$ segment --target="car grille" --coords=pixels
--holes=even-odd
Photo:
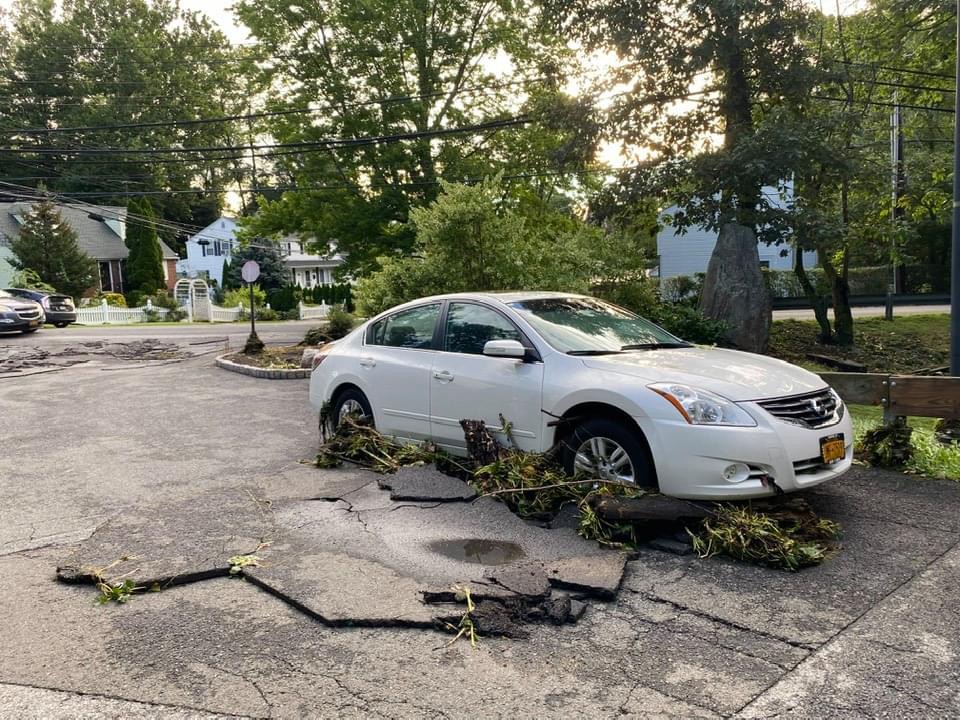
[[[790,397],[758,401],[757,404],[773,415],[783,420],[811,428],[821,428],[836,424],[840,420],[839,403],[835,395],[829,388],[818,391]]]
[[[33,307],[17,307],[13,309],[22,320],[36,320],[40,318],[40,309]]]
[[[819,457],[793,462],[794,471],[796,475],[809,474],[815,474],[830,468],[834,466],[823,463],[823,459]]]

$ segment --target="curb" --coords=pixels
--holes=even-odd
[[[216,366],[225,370],[261,379],[305,379],[310,377],[311,369],[276,369],[260,368],[236,363],[226,359],[227,355],[220,355],[215,360]]]

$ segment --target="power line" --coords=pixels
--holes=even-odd
[[[357,101],[327,105],[315,108],[307,107],[196,119],[180,119],[176,120],[138,123],[127,123],[111,125],[75,126],[59,128],[26,128],[19,130],[0,130],[0,135],[19,134],[47,134],[77,132],[108,131],[122,129],[166,127],[201,125],[290,115],[319,113],[346,107],[361,107],[399,103],[408,101],[450,96],[451,90],[410,95],[392,96],[364,101]],[[454,92],[459,95],[477,94],[483,90],[495,90],[518,86],[547,82],[549,77],[527,79],[496,84],[479,85],[460,89]]]

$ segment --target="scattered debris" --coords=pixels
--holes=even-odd
[[[392,473],[405,466],[425,464],[435,462],[444,454],[430,445],[401,445],[386,438],[359,418],[345,417],[340,422],[335,433],[321,447],[316,460],[316,465],[321,468],[339,467],[345,460],[381,473]],[[321,414],[321,428],[324,424],[322,412]]]
[[[108,359],[137,362],[172,360],[177,360],[188,357],[188,353],[183,352],[178,345],[167,343],[154,339],[147,339],[127,342],[116,342],[94,341],[65,346],[57,349],[15,345],[0,347],[0,374],[21,372],[44,368],[64,368],[98,359]]]
[[[477,644],[478,634],[472,616],[476,608],[472,600],[469,587],[457,588],[457,599],[466,603],[466,610],[463,614],[458,625],[455,626],[450,623],[445,623],[446,628],[457,634],[447,643],[447,646],[451,645],[465,635],[469,638],[471,646],[475,648]]]
[[[870,429],[864,435],[857,448],[862,457],[869,465],[877,467],[903,467],[910,459],[914,452],[911,440],[913,429],[906,424],[906,419],[898,416],[893,424]]]
[[[695,551],[704,558],[722,554],[738,560],[795,571],[805,567],[818,564],[839,547],[837,541],[840,535],[840,527],[836,522],[818,517],[804,500],[796,498],[778,507],[761,510],[751,504],[744,505],[722,504],[717,506],[712,517],[704,520],[699,530],[690,533]]]

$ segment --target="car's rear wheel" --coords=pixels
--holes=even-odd
[[[571,475],[580,474],[614,482],[644,486],[652,486],[656,484],[654,471],[645,446],[636,429],[627,428],[620,423],[604,418],[592,418],[581,422],[564,441],[563,461],[566,472]]]
[[[368,400],[362,391],[355,388],[348,388],[337,395],[333,405],[330,418],[334,431],[338,427],[344,418],[350,416],[363,420],[366,424],[373,426],[374,419],[372,409]]]
[[[67,327],[68,323],[64,322],[59,322],[61,323],[56,323],[53,325],[57,328],[63,328]]]

